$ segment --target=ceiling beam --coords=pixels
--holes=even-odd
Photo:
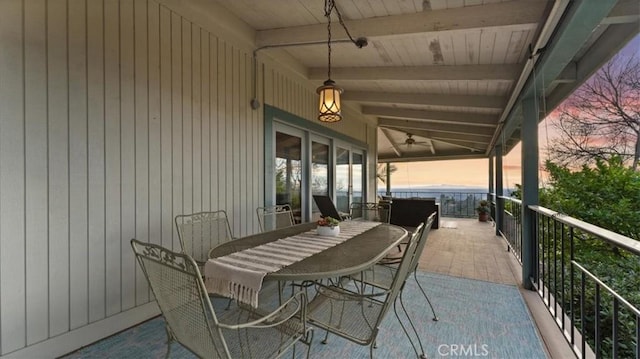
[[[466,144],[448,140],[447,141],[434,139],[431,141],[439,142],[452,146],[469,150],[469,151],[474,152],[482,153],[485,151],[485,147],[480,148],[476,147],[473,147]]]
[[[435,131],[465,134],[471,134],[485,136],[491,136],[494,130],[493,128],[477,127],[475,126],[471,128],[457,124],[447,124],[427,122],[396,119],[380,118],[378,121],[378,125],[382,127],[389,127],[396,128],[400,131],[406,132],[406,129],[419,129]]]
[[[620,0],[611,11],[605,19],[600,24],[615,24],[632,23],[637,21],[640,17],[640,7],[637,0]]]
[[[407,93],[375,92],[373,91],[347,91],[342,95],[341,100],[346,101],[372,102],[381,103],[419,105],[445,106],[458,107],[471,107],[493,109],[497,109],[501,110],[506,103],[507,98],[498,96],[447,95],[429,94]]]
[[[574,61],[568,63],[564,70],[558,75],[558,77],[553,80],[553,82],[560,83],[571,83],[576,81],[577,79],[577,63]]]
[[[473,144],[479,144],[484,147],[488,144],[490,139],[489,136],[481,136],[470,134],[464,134],[456,133],[444,132],[429,130],[425,130],[413,129],[409,130],[405,128],[389,128],[393,130],[406,133],[409,132],[418,136],[435,140],[438,140],[442,142],[456,142],[462,145],[470,146]]]
[[[480,6],[472,6],[406,14],[344,21],[346,26],[354,37],[365,36],[369,38],[424,33],[436,33],[446,31],[477,29],[487,29],[497,27],[508,27],[514,30],[528,30],[535,29],[542,16],[548,2],[540,0],[534,1],[511,1],[487,4]],[[256,37],[257,47],[325,41],[327,37],[326,23],[314,24],[256,31]],[[347,39],[346,31],[333,31],[332,40],[340,40]]]
[[[391,147],[396,154],[396,155],[400,157],[403,155],[402,154],[390,135],[388,129],[382,128],[381,129],[381,130],[384,135],[387,139],[391,145]]]
[[[362,114],[389,118],[414,119],[421,120],[425,122],[433,122],[451,124],[463,125],[482,126],[491,128],[495,128],[498,119],[497,115],[492,115],[456,112],[421,110],[387,107],[362,106]]]
[[[410,157],[392,157],[381,155],[378,158],[378,162],[381,163],[394,162],[392,163],[405,162],[434,161],[449,160],[475,159],[480,158],[488,158],[485,154],[481,153],[477,153],[472,152],[462,149],[458,149],[449,154],[440,153],[437,155],[433,155],[426,153],[422,156],[418,155]]]
[[[426,142],[427,142],[430,147],[432,154],[436,154],[435,148],[432,140],[427,138]]]
[[[489,137],[482,138],[481,142],[475,141],[471,142],[465,141],[461,141],[453,139],[445,138],[440,138],[434,135],[435,133],[432,131],[412,130],[411,134],[415,136],[426,138],[427,140],[426,142],[431,146],[432,154],[435,154],[435,148],[433,142],[436,142],[459,148],[463,148],[473,152],[484,152],[485,149],[489,142]]]
[[[558,77],[569,63],[574,61],[574,57],[578,54],[593,32],[610,13],[616,4],[617,0],[601,0],[597,1],[584,1],[572,2],[563,16],[563,20],[555,30],[553,36],[538,60],[535,62],[537,70],[531,73],[518,95],[517,101],[520,102],[525,99],[538,97],[537,89],[542,89],[544,84],[552,84],[554,79]],[[501,130],[497,131],[492,140],[491,147],[502,138],[510,138],[522,119],[515,115],[516,105],[510,111],[505,120]],[[622,46],[622,42],[618,40],[608,46],[610,51],[615,47]],[[572,84],[577,86],[583,81],[577,81]],[[553,108],[547,103],[548,110]],[[597,47],[594,43],[591,48]],[[596,69],[587,69],[588,72]],[[597,42],[601,44],[601,38]]]
[[[331,74],[332,79],[337,81],[342,80],[373,80],[377,81],[386,80],[404,80],[409,81],[413,80],[432,81],[454,81],[458,80],[469,81],[513,81],[517,78],[523,66],[519,64],[504,64],[502,65],[461,65],[457,66],[447,65],[421,66],[409,66],[357,67],[332,67]],[[326,80],[327,72],[326,66],[321,68],[310,68],[308,74],[309,80]]]
[[[576,67],[576,81],[570,82],[560,83],[558,87],[549,92],[547,100],[547,105],[549,110],[554,108],[567,98],[571,93],[609,60],[612,54],[618,53],[622,47],[628,43],[633,37],[637,36],[638,30],[637,24],[622,24],[620,25],[610,25],[591,48],[582,57]]]
[[[489,137],[473,136],[457,134],[437,133],[439,132],[413,129],[410,133],[416,136],[426,138],[431,142],[435,141],[436,142],[445,143],[457,147],[468,149],[474,151],[484,151],[489,142]]]

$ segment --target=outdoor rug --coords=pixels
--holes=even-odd
[[[416,325],[428,358],[512,358],[527,359],[546,358],[542,344],[525,304],[516,286],[492,283],[418,271],[418,278],[428,294],[436,310],[439,321],[432,321],[432,313],[412,278],[408,282],[403,295],[406,306]],[[162,358],[166,352],[166,338],[163,318],[157,317],[142,324],[72,353],[65,358]],[[374,358],[416,358],[415,353],[392,312],[385,318],[378,337],[378,347],[374,351]],[[310,358],[369,358],[369,349],[333,335],[329,335],[329,344],[321,344],[325,332],[316,329]],[[170,358],[196,358],[192,354],[178,344],[173,343]],[[298,345],[296,358],[304,358],[304,346]],[[226,306],[224,299],[215,305]]]

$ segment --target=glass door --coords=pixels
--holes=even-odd
[[[350,156],[350,150],[340,147],[336,147],[336,172],[335,179],[336,207],[339,211],[347,213],[349,212],[351,185],[352,184],[351,179]]]
[[[337,209],[342,212],[349,212],[350,203],[359,203],[366,202],[365,183],[365,158],[364,151],[357,149],[341,147],[340,145],[336,145],[336,166],[335,183],[336,205]]]
[[[329,140],[313,136],[311,143],[311,191],[312,195],[329,195],[329,152],[330,148],[329,144]],[[311,220],[314,221],[320,218],[320,213],[314,201],[312,201]]]
[[[366,202],[364,195],[364,157],[363,153],[359,153],[354,150],[352,153],[352,194],[351,203],[361,203]]]
[[[303,155],[302,136],[278,130],[276,130],[275,139],[275,204],[289,204],[292,209],[296,223],[300,223],[303,219],[302,208],[302,195],[303,173],[302,159]]]

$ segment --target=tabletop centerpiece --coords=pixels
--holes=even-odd
[[[322,218],[317,221],[317,234],[323,236],[337,236],[340,232],[339,221],[336,219],[328,216]]]

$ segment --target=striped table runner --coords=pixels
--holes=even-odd
[[[379,222],[357,221],[346,221],[340,223],[340,235],[333,237],[321,236],[316,233],[316,229],[238,252],[225,256],[208,260],[204,268],[205,284],[209,292],[231,298],[254,307],[258,307],[258,295],[265,275],[278,270],[343,242],[379,225]]]

